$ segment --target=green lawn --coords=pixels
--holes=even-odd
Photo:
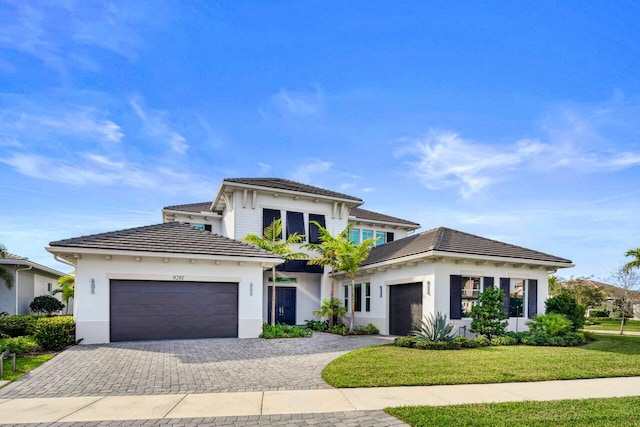
[[[387,412],[414,426],[553,426],[640,426],[640,397],[552,401],[548,402],[520,402],[462,405],[439,407],[413,407],[387,408]]]
[[[557,347],[505,346],[458,350],[420,350],[397,347],[390,345],[365,348],[348,353],[331,362],[322,372],[322,378],[334,387],[375,387],[421,385],[490,383],[629,376],[640,375],[640,337],[608,335],[599,335],[594,342],[583,346],[563,348]]]
[[[52,358],[55,354],[41,354],[41,355],[18,357],[16,360],[16,372],[11,371],[11,360],[4,360],[3,367],[3,375],[1,380],[5,380],[14,381],[18,379],[23,375],[39,366]]]
[[[585,330],[611,330],[620,331],[620,319],[608,319],[606,320],[598,320],[599,324],[593,325],[585,326]],[[624,327],[624,331],[640,331],[640,320],[627,320]]]

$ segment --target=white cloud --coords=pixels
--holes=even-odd
[[[171,128],[168,123],[169,119],[168,113],[159,110],[147,109],[143,108],[143,99],[139,95],[130,100],[130,104],[136,115],[142,120],[143,126],[143,130],[149,137],[160,140],[169,146],[175,153],[183,154],[189,147],[186,141],[186,138]]]
[[[313,159],[302,163],[297,166],[290,175],[292,180],[309,184],[312,180],[312,176],[318,174],[325,173],[329,171],[333,165],[333,162],[324,161],[317,159]]]
[[[396,152],[396,157],[403,157],[410,153],[418,160],[412,162],[415,174],[423,185],[430,189],[435,190],[456,187],[463,198],[467,198],[500,179],[505,172],[524,162],[541,154],[547,147],[538,141],[532,140],[523,140],[510,146],[499,148],[462,139],[457,133],[446,131],[437,131],[431,130],[427,136],[421,139],[413,141]]]
[[[317,86],[314,92],[291,91],[283,88],[276,95],[272,96],[271,101],[281,112],[288,113],[299,116],[311,116],[319,114],[322,110],[324,106],[324,97],[322,92]]]
[[[272,166],[271,165],[260,162],[258,162],[259,170],[259,175],[266,175],[272,168]]]

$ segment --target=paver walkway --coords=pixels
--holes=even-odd
[[[321,371],[329,362],[344,353],[358,348],[392,342],[390,338],[373,336],[345,337],[315,332],[311,338],[266,340],[262,339],[211,339],[118,343],[102,345],[73,346],[16,382],[0,389],[0,398],[84,396],[113,396],[255,391],[313,389],[332,388],[321,379]]]

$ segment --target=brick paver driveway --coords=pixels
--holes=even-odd
[[[0,390],[0,398],[51,397],[105,395],[132,395],[255,391],[330,388],[321,378],[321,370],[332,360],[348,351],[368,346],[389,343],[390,339],[367,336],[345,337],[315,332],[311,338],[265,340],[261,339],[211,339],[118,343],[103,345],[75,346],[67,350],[21,379]]]

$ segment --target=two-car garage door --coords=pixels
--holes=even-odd
[[[238,283],[144,281],[126,280],[110,280],[110,342],[123,341],[207,338],[238,337]]]

